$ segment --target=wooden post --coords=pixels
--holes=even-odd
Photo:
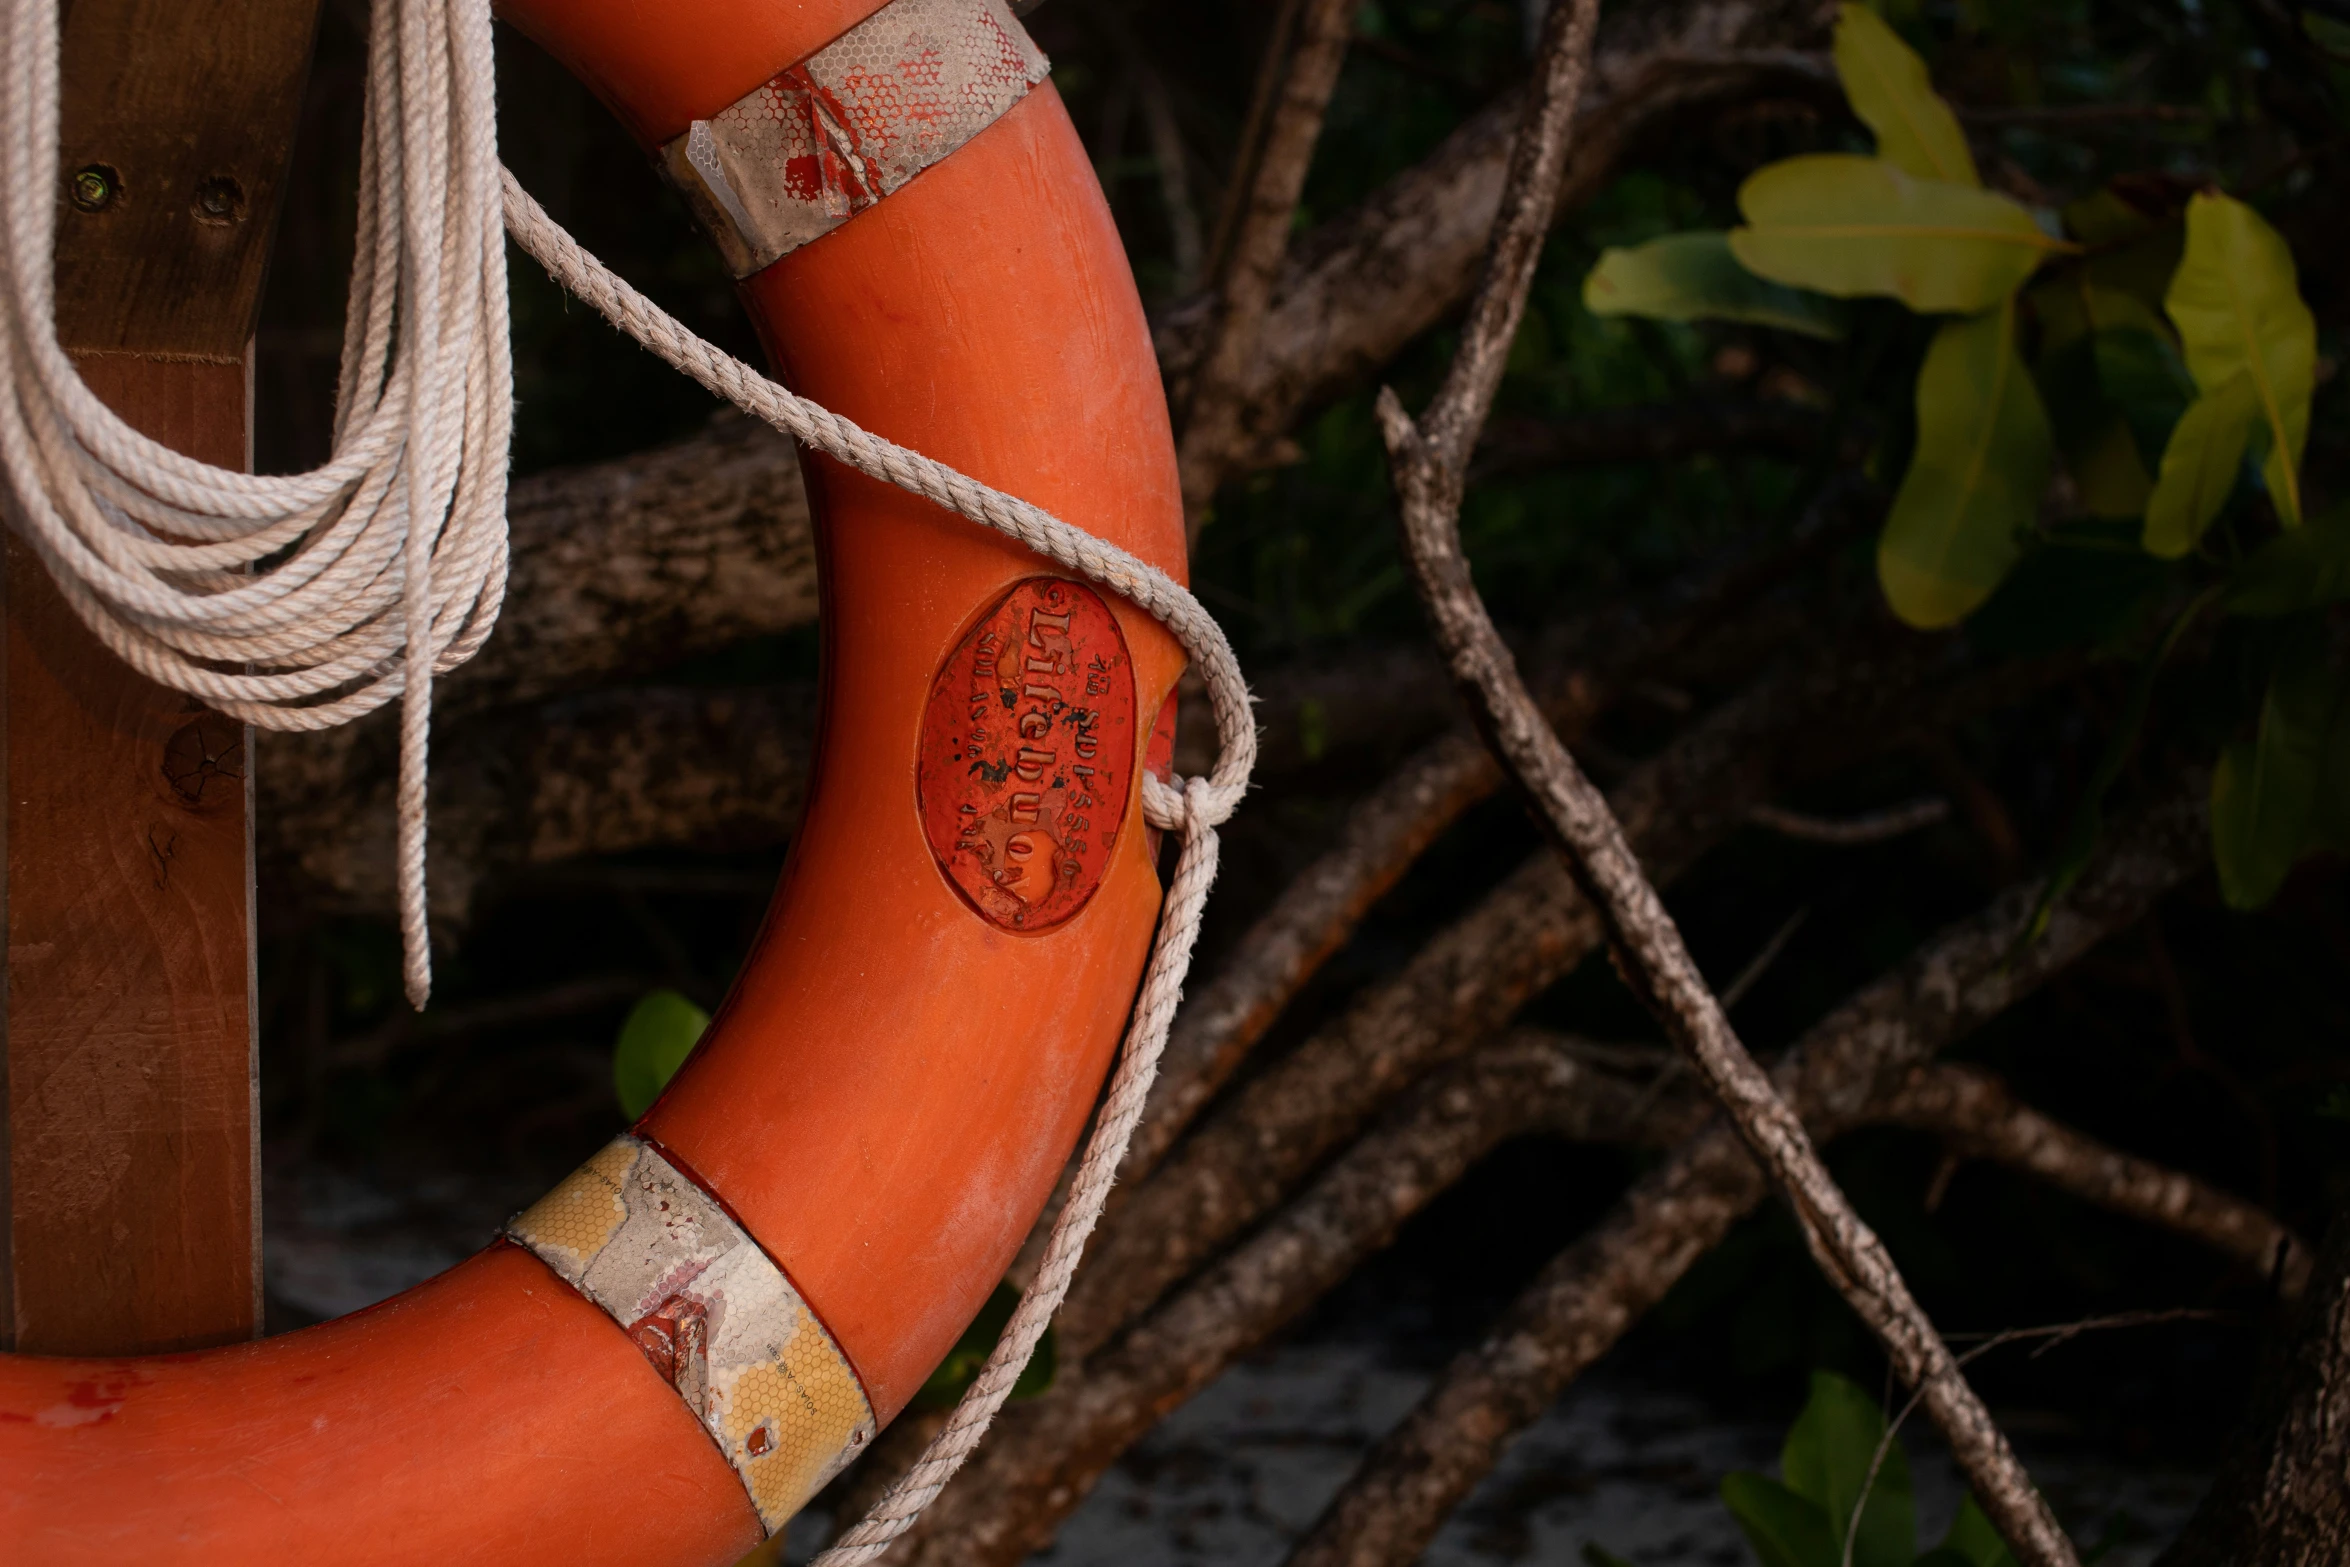
[[[250,751],[246,728],[131,673],[80,624],[32,553],[10,534],[0,575],[0,761],[7,969],[0,995],[0,1343],[33,1353],[161,1351],[251,1338],[260,1330],[261,1258],[253,964]],[[250,468],[251,338],[315,28],[317,0],[72,0],[65,27],[57,279],[59,336],[100,398],[147,435],[215,465]]]

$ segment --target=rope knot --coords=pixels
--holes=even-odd
[[[1146,820],[1154,828],[1177,832],[1188,838],[1200,831],[1212,830],[1230,818],[1237,805],[1241,791],[1217,786],[1210,778],[1172,775],[1167,781],[1146,772],[1143,779],[1143,803]]]

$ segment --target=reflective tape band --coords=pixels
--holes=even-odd
[[[781,1270],[715,1200],[653,1147],[625,1134],[509,1223],[506,1232],[612,1317],[692,1409],[738,1474],[768,1533],[773,1533],[874,1437],[872,1410],[848,1361]]]
[[[985,130],[1046,77],[1050,66],[1003,0],[893,0],[858,26],[661,148],[661,166],[709,232],[737,279],[750,276],[881,200]]]

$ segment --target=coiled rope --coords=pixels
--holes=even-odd
[[[56,340],[53,283],[59,124],[59,10],[56,0],[13,0],[0,73],[0,135],[10,189],[42,195],[7,203],[0,236],[0,458],[7,471],[11,522],[45,562],[67,601],[95,635],[141,674],[261,728],[315,731],[402,699],[397,877],[408,997],[421,1008],[431,985],[424,881],[425,787],[432,677],[470,658],[493,628],[507,581],[506,478],[513,401],[488,7],[482,0],[377,0],[372,19],[355,246],[330,461],[307,475],[257,477],[192,460],[134,430],[90,392]]]
[[[1164,624],[1192,657],[1216,719],[1220,755],[1207,778],[1142,781],[1145,819],[1183,840],[1120,1057],[1039,1271],[972,1386],[917,1463],[817,1560],[821,1567],[861,1567],[904,1533],[978,1445],[1063,1299],[1145,1103],[1183,986],[1220,853],[1216,831],[1246,791],[1257,747],[1245,684],[1227,639],[1196,598],[1156,567],[1025,502],[870,433],[789,391],[691,333],[582,248],[497,163],[488,0],[374,0],[358,230],[332,458],[309,475],[263,479],[197,463],[133,431],[91,394],[55,341],[53,294],[54,202],[16,202],[0,225],[6,311],[0,437],[17,526],[35,546],[82,620],[141,673],[264,728],[323,729],[402,697],[399,884],[409,997],[421,1008],[430,983],[424,890],[425,775],[431,678],[470,657],[493,626],[506,582],[505,473],[512,403],[508,310],[499,223],[564,286],[679,371],[806,445],[999,532],[1119,594]],[[15,189],[45,190],[57,167],[58,32],[55,0],[13,0],[0,83],[0,128]],[[459,387],[461,411],[441,405]]]

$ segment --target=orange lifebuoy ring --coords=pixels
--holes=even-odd
[[[30,1562],[717,1564],[744,1553],[914,1393],[1000,1278],[1083,1128],[1142,968],[1161,896],[1137,794],[1148,748],[1163,743],[1182,650],[1151,618],[918,498],[812,457],[824,599],[824,711],[810,804],[761,937],[702,1047],[634,1131],[515,1222],[509,1238],[391,1303],[251,1346],[137,1359],[0,1358],[0,1558]],[[1151,344],[1118,236],[1069,119],[1002,1],[734,0],[507,0],[507,15],[589,83],[686,184],[745,277],[741,293],[784,380],[864,427],[1032,501],[1177,575],[1185,550],[1171,441]],[[930,152],[886,142],[859,90],[892,71],[954,92],[908,112]],[[1014,51],[963,80],[919,47],[942,27],[985,43],[984,22]],[[781,188],[742,190],[744,162],[798,135]],[[763,112],[806,115],[782,132],[744,125]],[[765,252],[795,222],[813,231],[777,259]]]

